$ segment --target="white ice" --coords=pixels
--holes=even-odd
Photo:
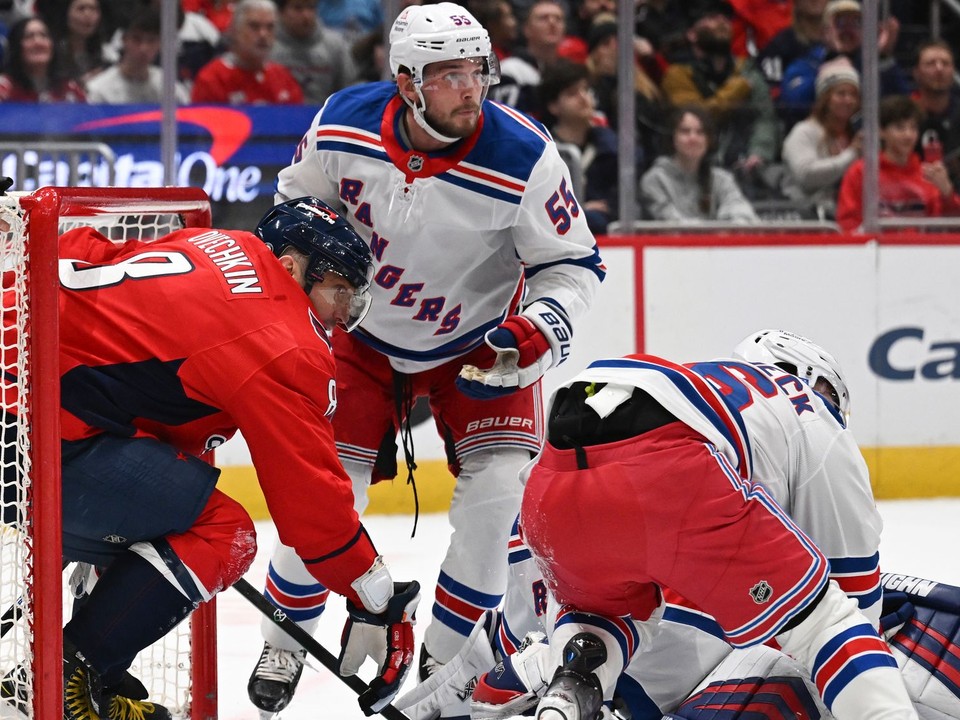
[[[960,498],[947,499],[887,501],[878,503],[885,522],[881,551],[882,571],[913,575],[960,586]],[[415,537],[411,540],[412,516],[370,516],[363,519],[376,545],[385,557],[395,578],[401,580],[418,579],[423,587],[417,630],[418,642],[429,619],[433,600],[433,584],[449,538],[450,528],[443,513],[421,516]],[[219,595],[218,618],[219,664],[219,720],[258,720],[258,711],[247,701],[246,680],[262,648],[258,611],[234,589]],[[315,669],[306,668],[293,702],[279,717],[283,720],[351,720],[364,718],[352,691],[328,670],[314,661]],[[332,653],[337,654],[344,615],[342,598],[332,597],[316,637]],[[271,523],[261,521],[258,525],[259,549],[256,561],[246,577],[257,588],[262,587],[266,566],[275,536]],[[369,663],[360,673],[368,681],[374,672]],[[411,674],[405,687],[411,687],[414,680]],[[316,522],[324,521],[320,512]]]

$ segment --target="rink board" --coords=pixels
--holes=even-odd
[[[547,375],[547,394],[594,359],[646,351],[684,362],[724,356],[749,332],[766,327],[785,328],[809,336],[834,353],[845,370],[852,398],[851,426],[869,465],[877,498],[960,496],[960,281],[960,236],[904,234],[877,239],[856,235],[700,235],[602,238],[600,247],[609,273],[591,310],[578,327],[570,360]],[[422,513],[446,509],[453,486],[430,422],[415,430],[418,493]],[[241,438],[218,450],[219,463],[225,466],[222,486],[261,517],[265,509]],[[370,512],[413,512],[413,496],[402,475],[397,481],[372,488]]]

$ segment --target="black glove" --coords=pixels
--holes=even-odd
[[[420,598],[418,581],[406,583],[394,582],[394,593],[383,612],[375,614],[347,599],[348,618],[345,624],[341,640],[341,651],[338,662],[340,676],[354,675],[368,656],[378,662],[378,675],[370,682],[368,690],[359,696],[358,701],[365,715],[369,716],[379,712],[394,699],[413,663],[415,645],[413,627],[415,620],[415,612]]]

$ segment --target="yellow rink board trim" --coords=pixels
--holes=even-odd
[[[870,473],[876,499],[900,499],[911,498],[960,497],[960,447],[882,447],[878,448],[862,448]]]
[[[960,447],[884,447],[880,448],[861,448],[871,474],[876,499],[925,498],[947,496],[960,497]],[[454,487],[454,480],[443,460],[418,460],[416,474],[417,488],[421,513],[444,512],[448,510]],[[269,517],[253,468],[249,466],[230,466],[224,467],[217,487],[243,504],[255,521]],[[405,483],[405,474],[396,479],[375,484],[369,491],[370,501],[367,514],[412,514],[414,510],[413,490]],[[401,459],[399,466],[404,467]]]

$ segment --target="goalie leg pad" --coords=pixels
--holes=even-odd
[[[426,679],[409,692],[400,697],[394,704],[412,720],[424,720],[462,718],[470,718],[470,700],[481,676],[496,665],[493,644],[498,622],[497,613],[493,611],[486,611],[475,625],[470,635],[458,654],[448,662],[442,665]]]

